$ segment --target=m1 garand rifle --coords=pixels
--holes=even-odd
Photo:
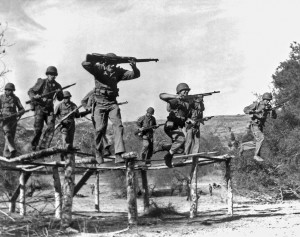
[[[165,124],[166,123],[161,123],[159,124],[143,128],[143,130],[139,130],[138,128],[138,130],[134,132],[134,135],[141,137],[145,134],[152,129],[158,128],[159,127]]]
[[[80,117],[85,117],[87,115],[92,113],[92,109],[88,109],[85,111],[83,111],[79,113]],[[128,101],[123,102],[118,103],[116,104],[120,105],[128,104]]]
[[[213,118],[215,116],[209,116],[199,119],[193,120],[189,118],[187,119],[186,124],[186,129],[189,129],[195,126],[197,123],[198,122],[202,123],[204,126],[204,121],[207,121]]]
[[[11,119],[15,117],[20,117],[24,114],[32,110],[33,109],[29,109],[27,110],[21,111],[8,116],[0,117],[0,122],[2,122],[8,119]]]
[[[201,94],[188,95],[184,96],[182,100],[186,101],[190,101],[197,98],[201,97],[208,96],[218,93],[220,93],[220,91],[212,91],[214,92],[200,93]]]
[[[76,108],[63,117],[55,126],[55,130],[67,119],[68,119],[70,115],[71,115],[81,108],[82,106],[81,104],[80,106]]]
[[[97,62],[111,64],[117,64],[130,63],[130,61],[139,62],[147,62],[154,61],[156,62],[160,60],[158,59],[149,58],[143,59],[138,59],[134,57],[120,56],[113,56],[115,57],[108,56],[104,54],[93,53],[91,54],[87,54],[86,59],[87,62]]]
[[[41,95],[39,99],[41,99],[53,94],[57,93],[57,90],[53,90],[55,91],[51,91],[47,93]],[[75,85],[76,85],[76,83],[72,83],[74,84],[68,85],[66,86],[61,88],[61,90],[64,90]],[[36,100],[37,99],[33,98],[30,100],[26,101],[26,104],[29,104]]]

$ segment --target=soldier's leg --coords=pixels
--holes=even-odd
[[[125,152],[125,147],[123,137],[123,133],[124,129],[122,123],[120,110],[118,105],[113,105],[110,109],[109,113],[109,117],[112,123],[112,125],[114,133],[114,142],[115,154],[121,154]]]
[[[42,149],[49,148],[51,144],[51,142],[53,138],[55,130],[55,116],[53,111],[49,111],[47,115],[46,121],[47,125],[47,127],[43,135],[43,137],[39,145],[39,149],[41,150]]]
[[[258,126],[254,125],[252,125],[251,128],[251,130],[255,139],[256,143],[255,153],[254,155],[254,159],[256,159],[258,161],[263,161],[263,160],[260,156],[260,152],[264,139],[264,135],[262,131],[260,130]]]
[[[142,144],[143,144],[141,152],[141,157],[143,161],[145,161],[147,157],[149,146],[149,140],[146,136],[144,137],[143,138]]]
[[[32,148],[34,150],[36,150],[37,147],[39,142],[40,138],[41,137],[44,124],[45,116],[42,110],[38,109],[37,108],[35,112],[34,129],[34,136],[31,142]]]
[[[193,141],[193,146],[192,153],[199,153],[200,151],[200,128],[197,128],[193,129],[193,135],[192,133]]]
[[[14,156],[16,151],[13,138],[14,137],[13,134],[14,130],[13,126],[14,124],[12,123],[16,121],[9,121],[7,122],[3,122],[3,130],[5,138],[5,144],[4,148],[3,155],[7,157],[12,157]]]
[[[147,154],[146,159],[146,164],[151,164],[151,158],[153,154],[153,138],[150,138],[149,141],[149,145]]]
[[[191,154],[192,152],[192,140],[193,142],[192,134],[193,136],[192,128],[188,129],[186,131],[186,135],[185,150],[185,154]]]

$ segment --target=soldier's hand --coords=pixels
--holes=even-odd
[[[128,60],[129,63],[132,68],[136,68],[136,62],[133,60]]]
[[[181,100],[182,99],[186,98],[185,97],[185,95],[179,94],[175,96],[177,97],[176,98]]]
[[[44,102],[47,102],[47,98],[42,98],[43,103]]]
[[[37,94],[32,97],[35,99],[40,99],[41,97],[41,95]]]
[[[63,89],[59,88],[57,90],[56,88],[56,93],[61,92],[63,91],[61,90]]]
[[[144,127],[142,127],[137,130],[142,131],[144,130]]]

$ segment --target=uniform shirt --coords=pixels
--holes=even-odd
[[[58,89],[62,89],[61,85],[59,83],[54,80],[51,82],[46,78],[47,79],[43,79],[39,78],[36,83],[33,87],[29,89],[28,94],[31,100],[34,96],[38,94],[41,95],[54,91]],[[43,98],[36,100],[34,100],[36,104],[43,106],[53,106],[53,100],[55,93],[54,93],[44,97],[44,98],[48,99],[44,103]],[[56,93],[56,96],[59,101],[62,101],[64,96],[63,95],[62,91]]]
[[[9,116],[13,114],[17,113],[17,108],[19,113],[21,111],[23,110],[25,110],[24,109],[19,99],[15,94],[11,94],[10,96],[5,96],[7,95],[4,94],[0,95],[0,104],[1,114],[5,116]]]
[[[204,118],[203,117],[203,112],[205,109],[204,104],[203,102],[197,103],[194,102],[190,107],[189,118],[190,118],[195,121],[195,120],[200,119]]]
[[[61,102],[61,103],[57,105],[54,112],[56,116],[60,119],[64,118],[64,117],[72,111],[77,108],[76,104],[70,101],[71,102],[65,103],[66,102]],[[76,117],[77,118],[79,117],[79,113],[77,109],[76,111],[69,116],[66,120],[64,120],[65,123],[70,122],[74,122],[74,118]]]
[[[142,127],[146,128],[149,127],[157,125],[156,120],[154,116],[149,116],[149,117],[145,115],[144,115],[139,118],[138,119],[136,123],[137,123],[137,126],[141,128]],[[153,129],[149,129],[146,133],[145,131],[145,135],[149,136],[153,136]]]
[[[167,106],[167,110],[170,112],[168,118],[169,121],[172,121],[179,126],[182,127],[184,126],[184,123],[188,117],[189,112],[191,104],[178,99],[171,99],[170,101],[169,99]]]
[[[246,107],[245,106],[244,112],[247,114],[251,114],[251,112],[257,111],[257,113],[254,113],[251,118],[254,123],[260,126],[264,126],[265,123],[268,116],[272,115],[272,118],[276,118],[277,116],[275,111],[266,110],[268,109],[266,105],[265,105],[263,101],[259,101],[261,102],[255,102],[252,104]]]
[[[134,79],[140,77],[140,72],[137,68],[133,71],[129,71],[119,67],[115,68],[114,72],[110,73],[106,70],[104,64],[99,63],[95,64],[90,62],[84,61],[82,64],[83,67],[94,76],[95,80],[95,98],[97,102],[103,103],[116,102],[116,98],[118,95],[118,89],[117,84],[121,81]]]

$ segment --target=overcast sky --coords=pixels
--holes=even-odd
[[[113,52],[121,56],[133,56],[139,58],[158,58],[160,62],[139,63],[138,68],[142,71],[139,79],[119,83],[120,93],[119,102],[128,101],[129,103],[121,108],[123,121],[131,121],[144,114],[149,106],[154,106],[156,119],[165,119],[167,115],[165,102],[159,100],[159,92],[175,93],[177,83],[186,82],[192,89],[190,94],[220,90],[221,93],[205,98],[206,111],[205,116],[242,114],[243,108],[255,99],[254,93],[263,93],[272,89],[272,76],[281,61],[287,60],[290,50],[289,45],[294,41],[300,42],[300,33],[298,25],[300,21],[300,1],[294,0],[183,0],[76,0],[0,0],[0,22],[8,22],[9,28],[6,35],[7,40],[15,44],[7,50],[7,54],[3,59],[11,71],[6,77],[6,82],[14,82],[17,88],[16,93],[22,101],[28,100],[27,90],[35,84],[38,77],[45,77],[45,71],[48,65],[57,66],[59,75],[56,80],[63,86],[76,82],[76,86],[69,89],[76,104],[94,87],[93,77],[80,66],[87,53],[106,53]],[[127,64],[122,67],[130,69]]]

